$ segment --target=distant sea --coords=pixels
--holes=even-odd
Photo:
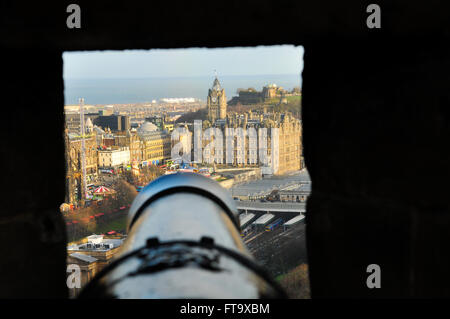
[[[200,77],[143,78],[135,79],[65,79],[65,105],[72,105],[78,103],[78,98],[83,97],[85,100],[85,104],[95,105],[100,104],[121,104],[144,103],[163,98],[185,98],[190,97],[205,100],[209,89],[212,85],[215,76],[202,76]],[[218,77],[223,88],[225,88],[226,94],[228,100],[237,95],[236,91],[240,88],[247,88],[252,87],[259,91],[266,85],[272,83],[289,90],[297,86],[301,86],[301,80],[300,75],[290,74],[281,74],[279,75],[223,76]]]

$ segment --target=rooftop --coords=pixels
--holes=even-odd
[[[69,255],[70,257],[75,258],[88,263],[92,263],[98,260],[97,258],[87,255],[79,253],[73,253]]]
[[[78,244],[73,244],[68,247],[69,252],[70,251],[107,251],[118,247],[122,245],[123,241],[122,239],[114,239],[104,238],[103,235],[92,235],[87,237],[87,242]]]
[[[158,129],[158,127],[154,124],[150,122],[146,121],[138,128],[138,133],[141,134],[145,134],[151,132],[157,131]]]
[[[222,88],[219,81],[217,77],[216,77],[213,83],[212,90],[214,90],[218,91],[222,90]]]
[[[311,191],[311,184],[309,183],[307,184],[303,184],[298,187],[291,189],[286,190],[282,190],[281,189],[280,194],[289,194],[306,193],[310,193]]]
[[[240,224],[243,225],[249,222],[255,215],[256,214],[250,213],[244,213],[239,216],[240,218]]]
[[[305,216],[300,214],[300,215],[297,216],[291,219],[284,224],[285,225],[290,225],[294,224],[299,221],[303,220],[305,217]]]
[[[231,188],[232,196],[259,196],[268,195],[271,191],[276,189],[281,190],[291,190],[295,189],[300,188],[305,184],[310,184],[310,178],[306,170],[292,175],[284,176],[277,176],[253,181],[235,186],[236,187]],[[311,189],[310,186],[305,186],[307,188]]]
[[[257,224],[264,224],[268,222],[274,218],[276,216],[272,214],[265,214],[263,215],[257,219],[254,223]]]

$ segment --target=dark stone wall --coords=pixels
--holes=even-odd
[[[449,264],[448,249],[450,216],[446,183],[449,179],[449,128],[449,97],[445,87],[450,83],[449,48],[426,40],[420,47],[411,41],[390,41],[384,38],[383,43],[376,41],[344,41],[306,47],[303,93],[304,148],[306,163],[312,178],[312,195],[307,204],[307,241],[310,260],[312,296],[420,296],[449,295],[450,291],[444,268]],[[382,273],[382,289],[366,289],[366,267],[372,263],[380,265]]]
[[[40,50],[4,49],[0,60],[3,80],[1,97],[2,119],[1,131],[2,153],[0,187],[1,191],[0,230],[0,298],[13,297],[66,297],[65,276],[65,256],[66,242],[65,227],[59,212],[59,205],[64,202],[65,186],[65,170],[63,128],[63,88],[61,52]]]
[[[334,1],[279,1],[274,2],[252,1],[207,2],[203,4],[183,1],[159,2],[127,1],[117,5],[107,1],[78,1],[82,9],[82,30],[66,29],[66,3],[3,1],[0,6],[0,39],[2,74],[2,163],[0,225],[0,297],[66,297],[65,274],[66,242],[63,222],[57,208],[64,199],[64,168],[62,51],[69,50],[143,49],[171,47],[209,47],[293,44],[305,46],[305,69],[303,75],[303,111],[305,159],[313,181],[312,195],[308,203],[307,240],[313,297],[357,296],[368,297],[449,296],[450,278],[446,272],[450,265],[449,249],[450,217],[446,183],[449,179],[449,50],[447,46],[450,30],[444,1],[430,0],[424,5],[415,5],[408,1],[379,1],[382,11],[382,30],[369,30],[366,26],[366,7],[370,2],[352,1],[345,4]],[[382,270],[382,289],[371,290],[365,286],[367,264],[378,263]]]

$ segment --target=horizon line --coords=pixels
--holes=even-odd
[[[215,75],[192,75],[188,76],[184,75],[176,76],[161,76],[127,77],[107,77],[109,78],[101,77],[63,77],[64,80],[86,80],[90,79],[95,80],[114,80],[121,79],[119,80],[136,79],[150,79],[155,78],[159,79],[164,78],[170,79],[171,78],[189,78],[210,77],[214,79]],[[280,75],[299,76],[301,79],[301,72],[297,73],[284,73],[262,74],[226,74],[216,76],[220,79],[222,77],[242,77],[265,76],[280,76]]]

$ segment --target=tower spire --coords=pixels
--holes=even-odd
[[[218,71],[214,70],[215,74],[215,78],[213,82],[212,89],[215,90],[220,90],[222,89],[219,81],[217,76],[217,72]]]
[[[208,119],[213,125],[216,119],[226,119],[226,103],[225,90],[222,88],[217,76],[217,72],[214,68],[215,78],[211,88],[208,92],[207,104],[208,112]]]

